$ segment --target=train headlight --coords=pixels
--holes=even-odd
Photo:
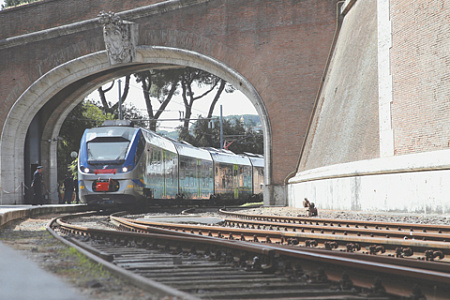
[[[127,167],[123,167],[122,170],[122,172],[126,173],[127,171],[128,173],[128,168]]]
[[[89,173],[90,171],[91,170],[87,167],[85,167],[84,170],[85,173]]]

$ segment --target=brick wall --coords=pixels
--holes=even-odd
[[[197,5],[189,5],[197,1],[181,1],[187,5],[181,9],[162,11],[149,17],[137,17],[132,20],[139,24],[139,45],[157,45],[191,50],[211,57],[229,66],[244,76],[256,89],[264,101],[272,131],[273,183],[282,185],[287,175],[296,169],[299,152],[304,139],[315,99],[336,25],[336,0],[235,0],[231,1],[213,0]],[[51,69],[83,55],[105,50],[100,27],[55,38],[49,38],[0,50],[0,96],[1,102],[0,120],[4,120],[12,105],[28,86]],[[101,10],[117,12],[143,4],[148,5],[159,1],[127,1],[50,0],[0,12],[0,21],[10,27],[4,31],[10,36],[48,28],[65,23],[70,23],[95,17]]]
[[[242,1],[214,2],[191,11],[174,11],[163,16],[172,22],[164,24],[158,16],[141,25],[150,29],[141,39],[150,40],[152,44],[196,50],[225,62],[249,79],[261,95],[268,111],[272,127],[273,141],[273,177],[276,183],[281,184],[289,173],[295,171],[299,154],[306,133],[314,102],[333,36],[336,22],[336,1],[266,1],[248,0]],[[218,52],[216,44],[226,45],[231,51]],[[194,13],[203,16],[202,18],[191,18]],[[189,32],[181,29],[188,26]]]
[[[446,0],[424,1],[390,0],[392,31],[391,67],[393,78],[392,124],[394,132],[394,146],[396,155],[446,149],[450,147],[450,34],[450,2]]]
[[[111,12],[118,12],[166,1],[164,0],[44,0],[25,5],[8,8],[4,10],[0,11],[0,21],[1,27],[0,36],[0,40],[5,38],[34,32],[72,23],[91,19],[96,17],[102,11]]]

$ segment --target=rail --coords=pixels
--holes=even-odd
[[[436,262],[398,259],[391,257],[364,255],[338,251],[330,251],[319,249],[289,246],[289,248],[275,243],[267,243],[267,237],[277,234],[285,238],[290,235],[285,232],[273,232],[261,230],[226,228],[218,226],[204,226],[180,224],[160,223],[138,221],[111,215],[111,221],[117,225],[121,230],[129,230],[142,233],[153,234],[160,234],[182,236],[196,236],[203,240],[221,240],[225,238],[226,243],[241,245],[245,247],[263,247],[263,249],[274,251],[273,256],[280,257],[299,258],[304,261],[318,263],[324,265],[337,266],[351,270],[353,280],[357,281],[360,286],[367,288],[373,281],[373,277],[369,280],[363,280],[361,274],[377,274],[382,278],[391,278],[388,282],[383,281],[387,291],[394,294],[398,292],[399,286],[398,282],[403,280],[402,289],[410,289],[414,283],[423,287],[427,294],[434,297],[441,292],[445,294],[450,283],[450,275],[447,271],[449,264]],[[255,243],[255,235],[263,236],[266,240],[263,244]],[[327,275],[331,278],[338,280],[339,275],[328,270]],[[254,238],[247,240],[245,236],[250,236]],[[246,233],[242,239],[242,232]],[[301,236],[297,232],[294,236]]]

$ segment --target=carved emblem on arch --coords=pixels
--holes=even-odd
[[[119,16],[112,12],[105,13],[103,10],[99,15],[99,21],[103,26],[103,36],[107,52],[111,65],[117,64],[134,62],[136,58],[136,48],[138,41],[138,24],[122,20]]]

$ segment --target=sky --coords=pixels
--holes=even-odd
[[[257,115],[256,109],[247,97],[242,94],[238,89],[231,93],[227,93],[223,92],[215,107],[213,115],[220,116],[220,107],[222,104],[222,112],[223,116],[234,115],[252,114]],[[130,90],[124,105],[128,105],[132,104],[141,111],[143,116],[147,116],[145,104],[140,83],[137,84],[133,76],[130,80]],[[159,119],[180,119],[180,112],[185,110],[181,94],[173,98]],[[206,117],[208,113],[210,105],[215,94],[214,90],[211,94],[194,102],[191,119],[199,116]],[[183,123],[179,121],[161,121],[159,127],[162,130],[172,130]],[[118,102],[118,84],[116,83],[112,90],[106,94],[107,100],[113,104]],[[97,90],[94,90],[90,95],[85,98],[92,99],[96,101],[100,100]],[[200,95],[202,91],[201,89],[194,90],[194,95]],[[124,88],[124,79],[122,79],[121,87],[122,93]],[[155,100],[152,105],[158,105]],[[156,110],[159,106],[154,107]],[[109,87],[108,83],[105,87]]]

